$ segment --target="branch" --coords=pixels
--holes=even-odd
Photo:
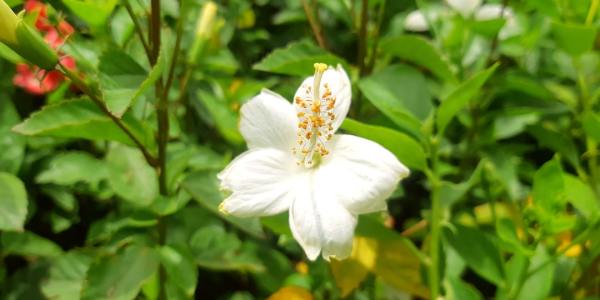
[[[140,24],[134,12],[132,7],[129,2],[129,0],[125,0],[124,3],[127,11],[134,24],[134,26],[136,33],[141,41],[142,44],[146,54],[149,60],[151,60],[151,50],[148,44],[144,35]]]
[[[302,0],[303,7],[312,31],[320,47],[327,50],[327,43],[322,31],[322,28],[318,19],[318,17],[315,17],[315,7],[308,4],[306,0]]]

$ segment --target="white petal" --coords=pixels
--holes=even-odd
[[[240,111],[241,116],[240,125],[240,131],[247,143],[250,149],[257,148],[275,148],[290,152],[295,141],[297,117],[293,105],[279,95],[267,89],[263,89],[260,94],[256,96],[243,105]]]
[[[489,20],[501,18],[509,18],[513,17],[513,13],[511,8],[507,7],[505,8],[502,14],[502,5],[498,4],[485,4],[479,8],[475,14],[475,19],[480,21],[484,21]]]
[[[420,11],[419,10],[415,10],[408,14],[404,21],[404,28],[407,30],[415,32],[424,32],[428,30],[428,24],[424,14]]]
[[[264,216],[276,214],[287,210],[295,196],[295,184],[298,168],[289,152],[278,150],[272,149],[256,149],[248,151],[239,156],[226,167],[218,176],[223,190],[231,191],[232,193],[228,198],[224,200],[220,207],[225,212],[237,216],[247,217],[252,216]]]
[[[328,186],[334,198],[353,214],[369,213],[386,209],[386,200],[396,188],[400,180],[409,175],[409,171],[391,152],[374,142],[351,135],[335,135],[331,145],[331,155],[316,169],[315,180]]]
[[[449,6],[460,13],[465,17],[471,15],[481,4],[481,0],[446,0]]]
[[[310,260],[315,260],[321,251],[323,257],[327,260],[332,257],[339,259],[347,258],[351,254],[352,248],[352,240],[357,221],[356,216],[352,214],[336,201],[327,186],[320,183],[315,180],[311,173],[305,177],[303,184],[299,185],[299,189],[296,197],[290,209],[290,227],[294,237],[300,244]]]
[[[351,102],[351,82],[346,72],[340,64],[335,69],[330,67],[325,71],[322,77],[319,90],[322,97],[326,90],[324,86],[328,85],[333,96],[335,96],[336,101],[333,110],[335,117],[332,125],[335,131],[340,127],[349,110]],[[314,82],[314,76],[306,78],[296,92],[294,99],[298,97],[305,99],[313,99],[313,94],[312,93]]]

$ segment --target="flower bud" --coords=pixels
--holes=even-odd
[[[0,0],[0,42],[5,44],[22,57],[28,61],[44,69],[49,70],[54,68],[58,62],[58,57],[56,53],[44,40],[35,29],[34,29],[20,17],[16,16],[10,7],[2,0]]]
[[[14,13],[10,7],[2,0],[0,0],[0,42],[9,45],[16,45],[17,42],[15,33],[17,24],[19,19]]]
[[[215,17],[217,13],[217,5],[212,1],[207,1],[204,5],[197,23],[195,35],[196,38],[193,43],[188,57],[188,62],[193,65],[196,63],[199,57],[203,53],[206,42],[210,37],[213,31],[215,22]]]

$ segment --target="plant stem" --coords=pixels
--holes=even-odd
[[[366,73],[370,74],[373,70],[375,64],[380,36],[381,28],[385,12],[386,2],[387,1],[383,0],[379,5],[379,9],[377,17],[377,22],[375,30],[373,34],[373,43],[369,61],[366,68]]]
[[[359,73],[361,76],[365,74],[365,59],[367,47],[367,35],[368,13],[368,0],[362,0],[361,9],[360,25],[359,27],[358,38],[357,61],[359,68]]]
[[[499,35],[500,29],[494,36],[492,42],[490,51],[486,60],[486,65],[488,66],[492,65],[493,61],[493,57],[497,49],[499,41]],[[508,0],[503,0],[501,5],[501,10],[499,16],[499,18],[504,18],[504,13],[506,8],[508,4]]]
[[[142,30],[142,28],[136,16],[130,3],[129,4],[129,0],[125,0],[124,3],[127,11],[134,24],[134,28],[136,33],[141,41],[142,44],[149,61],[151,60],[151,51],[150,47],[147,42]]]
[[[314,36],[318,43],[321,48],[327,49],[327,43],[322,31],[322,28],[316,12],[317,8],[308,4],[306,0],[302,0],[303,7],[308,21]]]
[[[594,18],[597,13],[598,9],[600,6],[600,0],[592,0],[586,19],[585,24],[589,26],[590,25],[592,25]]]
[[[442,210],[440,196],[440,181],[437,168],[438,163],[437,138],[431,141],[431,161],[430,172],[428,172],[431,186],[431,230],[429,247],[430,253],[429,277],[430,299],[437,299],[440,291],[440,276],[439,272],[440,256],[440,235],[442,214]]]
[[[144,156],[149,165],[154,166],[158,166],[158,161],[150,152],[144,145],[130,130],[124,123],[122,120],[115,116],[111,113],[97,94],[93,92],[91,88],[75,73],[60,63],[59,62],[59,67],[61,72],[68,78],[85,94],[101,109],[103,113],[107,115],[131,140],[140,150]]]
[[[159,185],[159,191],[162,196],[168,196],[168,192],[166,172],[166,166],[167,146],[169,131],[168,106],[168,100],[166,96],[168,91],[163,92],[163,84],[162,80],[157,80],[155,87],[155,94],[157,102],[156,112],[157,110],[158,134],[157,140],[158,148],[158,161],[159,163],[157,168]],[[151,66],[157,65],[161,44],[161,23],[160,0],[152,0],[151,3],[150,35],[151,39]],[[162,263],[159,268],[159,300],[166,300],[166,271]],[[167,233],[166,225],[163,219],[159,218],[157,227],[158,233],[158,244],[161,246],[165,245]]]

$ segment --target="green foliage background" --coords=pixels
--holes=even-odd
[[[220,0],[211,30],[199,33],[196,27],[206,1],[160,0],[160,45],[147,54],[139,34],[149,44],[153,24],[150,0],[49,0],[51,21],[66,18],[77,30],[60,50],[76,59],[80,77],[93,95],[69,81],[45,96],[33,96],[14,86],[15,64],[23,60],[2,44],[0,53],[0,299],[240,299],[395,299],[428,298],[437,293],[448,299],[600,299],[600,171],[597,158],[600,135],[600,38],[600,0],[532,0],[486,1],[510,7],[519,30],[507,37],[498,33],[508,20],[498,18],[481,22],[453,11],[443,1],[341,0]],[[389,211],[360,217],[352,258],[339,262],[308,262],[289,231],[286,215],[257,219],[241,219],[220,214],[217,207],[223,198],[215,174],[246,148],[237,127],[239,106],[266,87],[290,98],[316,62],[344,65],[353,80],[353,105],[342,130],[378,142],[396,155],[412,171],[389,200]],[[404,30],[405,16],[417,8],[429,16],[429,31],[417,33]],[[5,1],[16,11],[22,9],[22,0]],[[166,172],[153,158],[165,158]],[[159,150],[165,142],[167,151],[163,157]]]

